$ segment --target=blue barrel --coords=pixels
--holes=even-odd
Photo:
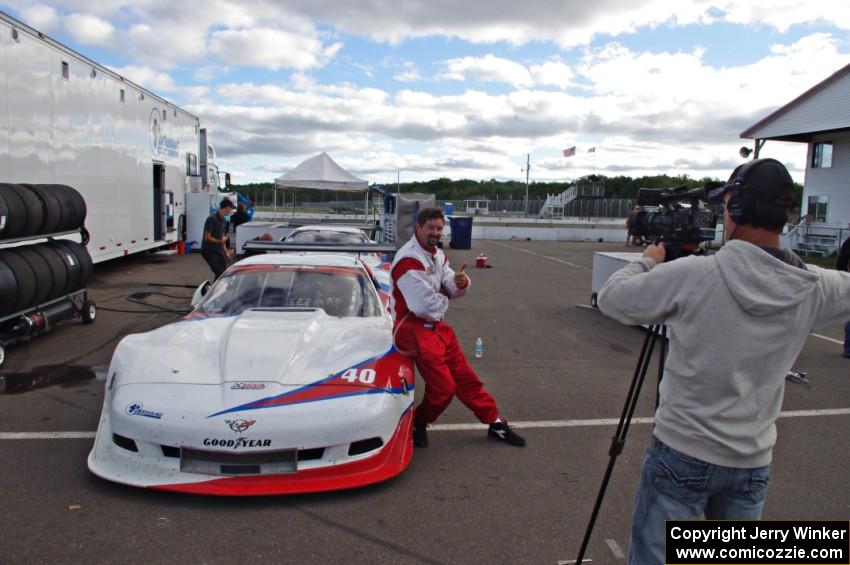
[[[453,214],[454,207],[452,202],[444,202],[443,207],[443,211],[446,216],[452,216]]]
[[[472,227],[473,217],[462,217],[452,216],[450,218],[451,234],[450,247],[454,249],[471,249],[472,233]]]

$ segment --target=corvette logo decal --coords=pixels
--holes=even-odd
[[[390,394],[399,395],[413,389],[413,383],[402,379],[403,371],[399,371],[399,366],[403,366],[410,361],[395,350],[394,346],[384,354],[366,360],[356,365],[304,386],[283,394],[261,399],[237,406],[207,416],[212,417],[235,412],[279,407],[304,403],[321,401],[353,396],[373,394]]]
[[[238,419],[236,420],[225,420],[225,423],[235,432],[240,434],[245,431],[253,425],[257,421],[253,420]]]

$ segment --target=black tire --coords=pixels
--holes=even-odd
[[[0,241],[5,237],[4,233],[9,219],[9,210],[2,192],[0,195]]]
[[[48,265],[51,275],[51,291],[48,300],[51,300],[60,297],[64,291],[67,283],[67,275],[65,263],[53,247],[49,245],[36,245],[31,247],[32,250],[42,256],[42,257]]]
[[[61,211],[58,231],[66,231],[75,229],[79,227],[79,212],[77,206],[77,201],[73,194],[67,189],[66,185],[57,185],[51,184],[49,185],[41,185],[47,190],[53,192],[60,204]]]
[[[35,275],[34,294],[32,301],[32,307],[46,302],[51,294],[53,282],[51,270],[46,260],[29,246],[22,246],[6,250],[12,253],[16,253],[20,257],[27,262]]]
[[[43,222],[40,234],[51,234],[57,232],[61,221],[61,205],[59,200],[54,191],[45,188],[44,185],[26,184],[19,185],[29,189],[38,197],[42,204],[43,214]]]
[[[63,262],[66,274],[66,284],[60,296],[64,294],[68,294],[80,288],[80,283],[82,276],[82,268],[76,255],[66,244],[68,242],[61,240],[56,240],[48,245],[56,252]]]
[[[41,201],[35,193],[22,185],[12,185],[25,204],[26,224],[20,236],[26,236],[37,235],[43,233],[42,228],[44,221],[44,212]]]
[[[26,223],[26,211],[25,204],[12,184],[4,183],[0,183],[0,197],[4,200],[7,212],[6,224],[2,231],[2,236],[4,239],[15,238],[21,236],[24,230]]]
[[[0,317],[11,313],[15,311],[17,300],[17,280],[11,267],[5,262],[0,259]]]
[[[97,312],[95,303],[89,300],[83,302],[81,313],[81,318],[84,324],[92,324],[96,320]]]
[[[84,225],[87,214],[87,205],[81,193],[72,187],[67,185],[54,184],[56,185],[46,185],[51,189],[62,192],[67,196],[70,206],[73,211],[72,218],[67,229],[78,229]]]
[[[5,361],[6,355],[5,349],[1,343],[0,346],[0,366],[1,368]]]
[[[75,290],[82,288],[84,288],[93,271],[93,262],[86,248],[76,242],[65,240],[63,242],[68,249],[75,255],[81,267],[81,276],[79,286]]]
[[[87,217],[87,205],[85,200],[81,193],[72,187],[68,186],[66,188],[70,190],[73,196],[76,201],[78,210],[78,220],[79,224],[75,227],[82,227],[85,225],[85,221]]]
[[[592,307],[597,308],[598,308],[598,298],[597,293],[592,293],[591,299],[590,303]]]
[[[17,312],[28,308],[33,305],[33,300],[35,296],[35,292],[36,276],[31,267],[27,262],[18,255],[8,249],[4,250],[0,250],[0,261],[4,262],[10,267],[14,274],[17,284],[17,290],[15,304],[12,312]]]

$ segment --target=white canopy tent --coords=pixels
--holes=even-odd
[[[277,188],[302,188],[354,192],[364,192],[366,200],[364,212],[368,213],[368,194],[369,190],[368,181],[353,176],[337,164],[328,154],[324,152],[317,156],[307,159],[291,170],[275,179],[275,195]]]

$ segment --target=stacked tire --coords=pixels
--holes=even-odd
[[[8,248],[0,250],[0,317],[25,310],[84,288],[92,272],[93,266],[92,260],[85,247],[75,242],[63,240],[57,240],[46,243]]]
[[[86,204],[81,194],[71,186],[56,184],[20,184],[0,183],[0,243],[5,239],[33,237],[83,228],[87,212]]]

